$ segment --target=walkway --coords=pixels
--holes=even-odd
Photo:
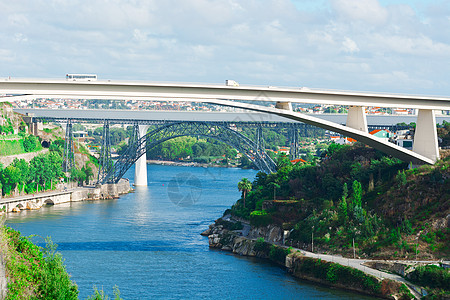
[[[404,278],[398,275],[385,272],[368,267],[363,264],[374,260],[360,259],[354,259],[346,258],[339,256],[324,254],[320,254],[314,253],[297,248],[293,248],[294,250],[298,250],[307,257],[319,259],[330,262],[337,263],[344,266],[348,266],[359,270],[365,273],[376,277],[382,279],[386,278],[404,283],[409,287],[411,292],[417,297],[415,298],[419,298],[422,296],[415,291],[418,290],[418,287],[408,281]]]

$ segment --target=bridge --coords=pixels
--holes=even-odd
[[[290,149],[290,158],[295,159],[299,157],[299,136],[308,136],[308,132],[317,131],[316,127],[277,116],[264,113],[246,112],[199,112],[177,111],[142,111],[120,110],[77,110],[69,109],[65,110],[45,109],[14,109],[18,113],[29,115],[33,122],[50,121],[65,124],[66,128],[66,144],[64,156],[64,162],[66,169],[70,169],[73,163],[69,158],[73,159],[68,149],[73,149],[73,140],[71,128],[73,122],[104,123],[102,152],[100,157],[101,165],[107,167],[101,169],[99,179],[115,182],[120,179],[132,164],[136,162],[135,184],[144,186],[147,182],[145,159],[145,151],[168,139],[184,135],[208,137],[221,141],[237,149],[251,160],[261,170],[268,173],[273,172],[276,167],[272,160],[265,153],[263,128],[268,126],[272,129],[284,131],[289,141]],[[130,149],[112,165],[110,161],[110,147],[107,136],[110,124],[133,124],[135,133],[129,143]],[[394,131],[405,128],[405,126],[394,125],[400,122],[411,122],[413,116],[383,116],[370,116],[368,127],[372,129],[387,129]],[[319,116],[336,121],[345,120],[346,115],[331,114]],[[237,131],[245,128],[256,129],[255,135],[247,136]],[[145,125],[157,126],[158,130],[146,133],[147,127]],[[145,135],[146,148],[143,144],[139,145],[137,140]],[[440,121],[450,118],[440,117]],[[139,127],[144,132],[139,134]]]
[[[128,82],[99,81],[87,82],[70,82],[63,80],[41,80],[5,79],[0,81],[0,94],[6,95],[0,101],[11,101],[24,99],[47,98],[116,99],[188,101],[204,102],[272,114],[319,127],[339,133],[353,138],[386,153],[415,164],[433,164],[439,157],[439,153],[436,126],[435,110],[450,110],[450,97],[421,96],[390,94],[320,90],[314,90],[306,88],[294,88],[235,86],[191,84]],[[365,106],[412,108],[418,109],[418,115],[413,150],[408,150],[370,135],[367,128],[367,118],[365,112]],[[303,103],[349,105],[349,110],[346,122],[346,126],[292,111],[292,103]],[[269,107],[257,104],[261,102],[274,102],[276,107]],[[237,101],[253,102],[254,104],[245,103]]]
[[[136,163],[135,176],[135,185],[147,185],[146,162],[146,151],[167,140],[181,136],[192,136],[216,139],[229,145],[236,149],[254,163],[258,169],[267,173],[276,171],[276,165],[266,153],[263,132],[263,128],[267,128],[284,131],[290,144],[290,158],[294,159],[299,157],[299,136],[308,136],[307,132],[318,131],[317,127],[266,114],[256,113],[234,113],[212,112],[195,113],[181,112],[168,112],[113,110],[61,110],[39,109],[15,109],[17,113],[28,114],[24,119],[28,122],[37,122],[48,121],[60,123],[66,128],[66,135],[64,153],[64,168],[67,172],[74,165],[72,124],[76,122],[91,123],[103,123],[102,144],[100,156],[100,163],[99,182],[116,182],[120,179],[133,163]],[[113,163],[111,159],[110,151],[109,132],[110,124],[122,124],[133,125],[133,133],[127,151]],[[148,132],[149,126],[152,126],[152,130]],[[254,132],[249,136],[249,131]],[[272,121],[261,121],[267,119]],[[243,129],[247,129],[244,134]]]

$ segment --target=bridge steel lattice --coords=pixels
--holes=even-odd
[[[176,122],[167,124],[149,132],[130,146],[116,161],[110,171],[98,182],[103,183],[112,182],[116,184],[125,173],[140,157],[146,153],[146,149],[150,149],[163,142],[177,137],[188,136],[211,138],[221,141],[235,148],[245,155],[262,171],[269,173],[276,171],[276,166],[272,159],[264,152],[257,148],[259,146],[247,137],[219,122]]]
[[[114,164],[111,157],[111,144],[110,140],[109,121],[105,119],[102,134],[102,142],[100,155],[99,159],[99,163],[98,182],[100,182],[110,173],[114,166]]]
[[[73,134],[72,121],[69,119],[66,120],[67,124],[66,123],[65,141],[63,159],[63,163],[62,167],[64,172],[68,172],[69,171],[75,166],[74,153],[74,143]]]

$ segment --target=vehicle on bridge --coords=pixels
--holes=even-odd
[[[95,74],[66,74],[66,80],[69,81],[97,81],[97,75]]]

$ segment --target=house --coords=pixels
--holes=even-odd
[[[356,142],[356,140],[352,138],[346,137],[341,137],[340,139],[336,140],[335,141],[336,144],[344,145],[345,144],[351,144],[355,142]]]
[[[394,136],[394,134],[388,130],[382,129],[378,129],[371,131],[370,134],[379,138],[388,140],[390,138]]]
[[[412,150],[413,144],[413,140],[411,139],[398,139],[395,141],[397,145],[407,149]]]

